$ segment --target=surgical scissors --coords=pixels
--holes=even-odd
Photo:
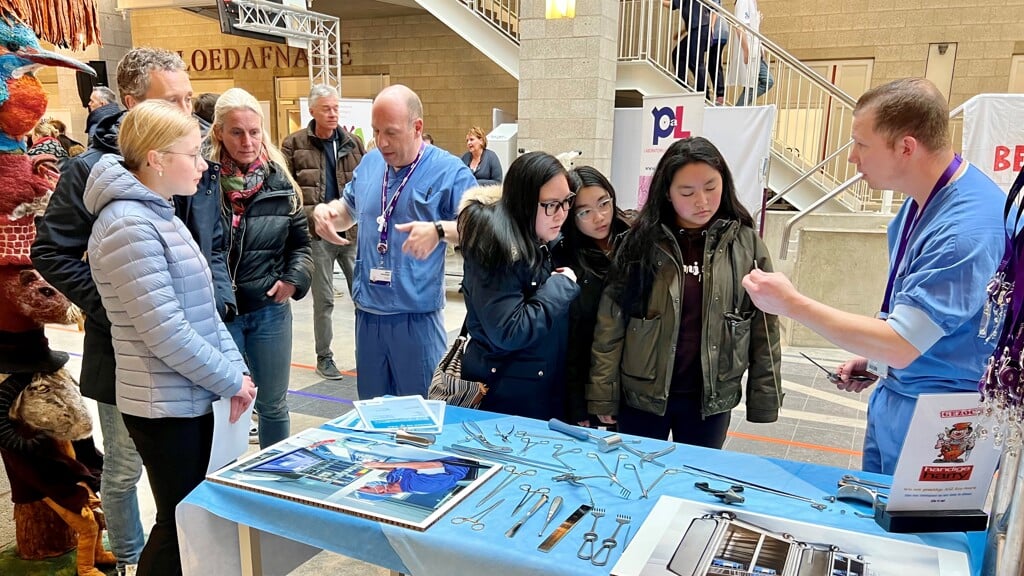
[[[509,472],[509,476],[499,484],[481,500],[476,504],[476,508],[480,506],[513,481],[513,479],[524,476],[534,476],[538,472],[534,469],[528,469],[521,472],[516,472],[516,466],[512,465],[505,465],[504,470]]]
[[[643,452],[625,445],[620,446],[627,451],[640,458],[640,467],[642,468],[644,463],[651,463],[664,468],[665,464],[656,460],[658,458],[667,454],[675,450],[675,445],[673,444],[664,449],[654,452]]]
[[[532,440],[529,436],[524,436],[521,440],[525,445],[521,451],[520,449],[519,455],[525,455],[528,450],[534,445],[546,445],[550,443],[548,440]]]
[[[494,509],[501,505],[506,499],[502,499],[497,502],[480,513],[474,516],[463,516],[452,518],[451,523],[457,525],[469,522],[471,525],[471,529],[475,531],[482,531],[485,527],[485,523],[482,521],[485,516]]]
[[[568,470],[575,470],[575,468],[569,465],[561,459],[561,456],[569,454],[577,454],[582,453],[582,449],[578,447],[572,448],[564,448],[562,444],[553,445],[554,450],[552,457]]]
[[[470,420],[466,420],[461,423],[464,430],[468,434],[475,440],[486,448],[497,452],[508,453],[513,451],[512,447],[499,446],[489,442],[479,426],[476,422]]]

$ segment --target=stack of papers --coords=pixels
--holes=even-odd
[[[446,402],[438,400],[426,400],[421,396],[390,397],[386,396],[368,400],[358,400],[353,402],[355,409],[324,424],[335,428],[374,431],[389,431],[404,430],[410,432],[437,434],[442,432]]]

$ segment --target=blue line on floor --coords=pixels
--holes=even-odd
[[[305,397],[319,399],[327,401],[352,405],[352,400],[324,395],[294,390],[289,390],[287,394],[291,394]]]

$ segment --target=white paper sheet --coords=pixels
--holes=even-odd
[[[254,403],[250,403],[249,407],[235,423],[229,423],[230,409],[230,398],[221,398],[213,403],[214,425],[214,433],[210,459],[207,472],[211,473],[234,461],[245,453],[248,447],[249,432]]]

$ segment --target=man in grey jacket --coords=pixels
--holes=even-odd
[[[89,151],[71,159],[65,168],[44,214],[37,222],[37,237],[31,252],[34,265],[44,278],[82,309],[86,316],[86,330],[80,379],[82,394],[97,401],[105,457],[101,490],[111,548],[117,558],[119,571],[132,574],[144,544],[145,538],[139,515],[136,487],[142,473],[142,463],[116,406],[114,377],[115,363],[109,323],[87,263],[84,259],[94,219],[83,204],[83,195],[91,169],[105,153],[118,153],[117,139],[122,113],[99,121]],[[186,225],[209,263],[214,280],[217,309],[225,321],[234,316],[235,304],[224,258],[220,214],[219,165],[212,164],[202,177],[197,194],[190,197],[174,197],[175,212]],[[117,71],[118,90],[127,109],[149,99],[166,100],[191,114],[192,87],[183,62],[177,54],[162,49],[138,48],[128,52],[119,64]]]

